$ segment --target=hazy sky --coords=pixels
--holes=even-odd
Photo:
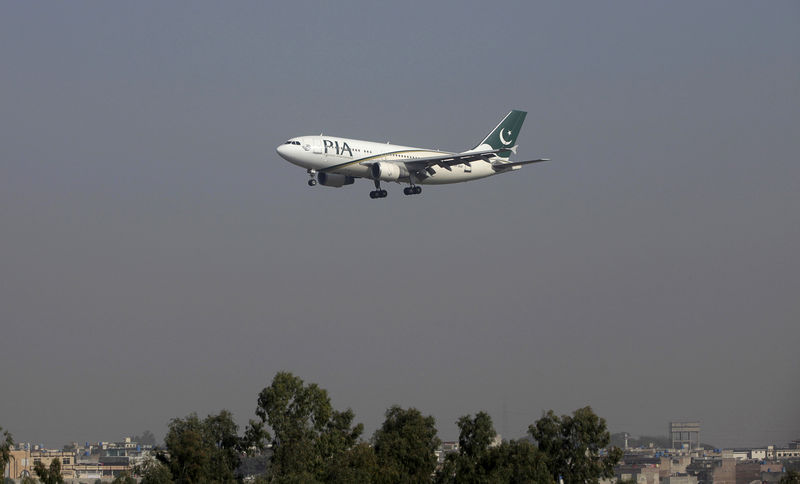
[[[370,436],[390,405],[414,406],[436,417],[441,438],[455,439],[457,417],[486,409],[505,437],[518,438],[547,408],[564,414],[590,404],[614,431],[665,435],[670,419],[701,419],[703,441],[720,446],[782,444],[800,436],[800,54],[800,2],[723,1],[691,2],[299,2],[4,2],[0,9],[0,422],[18,440],[60,445],[69,441],[115,440],[150,429],[161,439],[170,418],[230,409],[242,426],[254,415],[258,392],[282,369],[329,389],[335,408],[352,408]],[[370,181],[339,189],[306,186],[306,173],[276,156],[275,147],[289,137],[321,133],[451,150],[470,149],[511,109],[527,110],[517,159],[549,157],[554,161],[479,182],[426,188],[422,196],[403,197],[399,185],[388,185],[389,198],[370,200]]]

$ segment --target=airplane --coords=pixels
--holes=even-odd
[[[519,110],[511,110],[483,140],[470,150],[456,153],[323,135],[295,137],[278,146],[276,151],[285,160],[306,169],[309,176],[308,185],[313,187],[318,184],[330,187],[340,187],[354,183],[356,178],[366,178],[374,181],[375,190],[370,192],[370,199],[385,198],[388,192],[381,188],[381,182],[394,182],[409,185],[402,190],[405,195],[421,195],[423,185],[449,184],[469,181],[518,170],[524,165],[550,160],[545,158],[523,161],[509,161],[510,155],[518,150],[515,143],[527,113]]]

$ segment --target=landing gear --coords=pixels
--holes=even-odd
[[[374,182],[376,190],[370,192],[370,198],[372,199],[381,198],[385,198],[388,194],[388,192],[380,187],[380,180],[375,178]]]
[[[307,172],[308,173],[310,178],[307,183],[308,183],[308,186],[312,187],[317,185],[316,174],[316,170],[310,169],[308,169]]]
[[[370,198],[374,199],[379,198],[383,198],[387,197],[388,193],[386,190],[380,189],[382,190],[375,190],[370,192]]]
[[[414,185],[413,186],[407,187],[403,190],[404,195],[414,195],[421,194],[422,192],[422,187]]]
[[[307,181],[308,185],[312,187],[316,185],[317,185],[317,180],[313,179],[311,179]]]

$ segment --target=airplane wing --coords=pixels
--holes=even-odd
[[[502,151],[509,151],[516,152],[516,146],[509,148],[495,149],[444,155],[424,158],[403,162],[409,171],[418,171],[427,170],[435,166],[439,166],[451,171],[452,166],[464,163],[468,164],[473,161],[481,160],[490,162],[494,155]]]

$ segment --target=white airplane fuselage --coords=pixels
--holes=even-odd
[[[456,153],[436,150],[322,135],[296,137],[277,147],[277,151],[280,156],[291,163],[309,170],[321,171],[359,178],[370,178],[370,164],[378,162],[402,162]],[[412,173],[402,173],[397,182],[420,184],[441,184],[456,183],[488,177],[497,173],[488,161],[479,160],[455,165],[446,169],[438,170],[432,175],[422,178],[414,177]]]

